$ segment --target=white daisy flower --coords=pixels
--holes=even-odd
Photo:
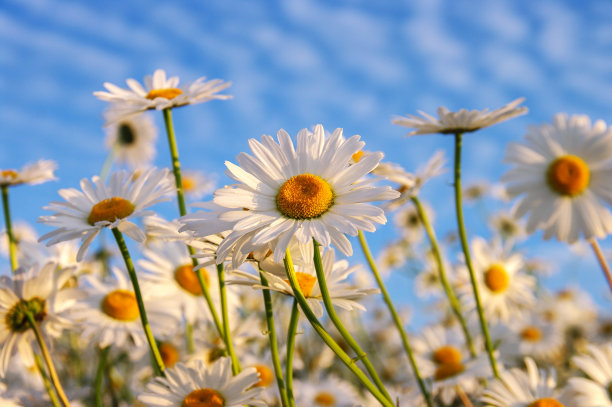
[[[157,129],[151,116],[143,113],[125,118],[107,127],[105,144],[108,149],[112,150],[115,155],[117,162],[121,164],[127,164],[130,168],[134,169],[146,167],[153,161],[156,151],[155,146],[155,142],[157,138]]]
[[[425,231],[423,224],[416,206],[414,205],[403,206],[394,216],[394,223],[398,228],[404,240],[410,244],[415,244],[421,241],[424,235]],[[422,206],[430,223],[433,224],[434,220],[434,211],[427,203],[423,203]]]
[[[179,86],[179,80],[177,76],[167,78],[165,70],[157,69],[152,76],[146,76],[144,80],[144,86],[134,79],[127,79],[128,90],[107,82],[103,86],[109,91],[98,91],[93,94],[100,99],[112,103],[107,113],[107,120],[111,122],[123,119],[136,113],[152,109],[160,110],[205,102],[214,99],[230,99],[230,95],[217,94],[231,85],[231,83],[217,79],[204,82],[205,77],[201,77],[192,83]]]
[[[272,244],[275,262],[281,263],[290,240],[294,235],[301,243],[311,243],[314,237],[324,248],[333,245],[346,255],[352,255],[352,247],[346,235],[356,236],[358,230],[375,231],[375,223],[384,224],[386,220],[383,210],[368,202],[397,198],[399,194],[388,187],[372,187],[372,180],[362,179],[382,160],[382,153],[373,153],[364,157],[356,164],[348,165],[352,155],[363,148],[364,144],[357,135],[345,140],[340,129],[336,129],[330,138],[326,139],[323,127],[317,124],[313,133],[304,128],[298,135],[297,151],[287,131],[280,130],[277,135],[278,143],[270,136],[263,136],[261,143],[253,139],[249,141],[254,157],[243,152],[237,157],[238,165],[227,162],[227,175],[239,183],[216,191],[214,202],[222,207],[216,222],[208,227],[217,230],[211,233],[201,232],[185,218],[186,228],[194,230],[201,236],[223,231],[232,230],[219,247],[217,262],[221,262],[232,249],[242,253],[242,262],[255,247]]]
[[[573,377],[569,379],[568,389],[575,405],[583,407],[608,407],[612,406],[612,344],[608,343],[599,347],[592,345],[588,345],[588,352],[585,354],[577,355],[572,358],[572,363],[580,369],[588,377]]]
[[[564,114],[557,114],[553,119],[553,123],[530,127],[523,143],[512,143],[507,147],[505,161],[513,165],[512,169],[503,176],[502,180],[508,183],[508,193],[512,196],[524,195],[517,204],[516,213],[519,218],[528,214],[527,231],[532,234],[536,229],[543,229],[545,240],[555,236],[558,240],[570,243],[576,242],[581,236],[586,240],[593,238],[604,238],[612,229],[612,215],[603,203],[612,204],[612,184],[608,181],[612,175],[612,133],[603,121],[596,121],[592,127],[589,117],[582,115],[568,116]]]
[[[43,209],[56,211],[53,215],[40,217],[39,222],[59,228],[39,238],[40,242],[48,239],[47,246],[60,242],[80,238],[82,244],[77,255],[77,261],[81,261],[90,245],[102,228],[116,228],[138,242],[145,241],[145,233],[135,224],[131,220],[140,217],[149,216],[153,213],[145,209],[159,202],[169,200],[167,195],[175,189],[167,169],[158,170],[153,168],[143,172],[134,180],[134,174],[123,171],[112,173],[108,187],[98,176],[93,177],[91,182],[87,179],[81,179],[81,186],[83,192],[73,188],[60,190],[59,193],[67,202],[53,202]]]
[[[33,243],[37,242],[37,234],[33,227],[29,223],[21,221],[17,221],[13,223],[12,228],[13,237],[15,241],[17,249],[17,256],[20,258],[27,254],[22,250],[21,243]],[[5,257],[9,256],[8,246],[9,247],[8,235],[5,228],[0,234],[0,253]]]
[[[184,193],[192,199],[199,199],[211,193],[215,190],[215,182],[214,177],[205,174],[201,171],[193,170],[182,170],[182,185]]]
[[[526,232],[524,223],[517,219],[513,211],[502,210],[495,213],[490,217],[489,222],[491,229],[498,235],[504,239],[507,239],[515,242],[526,238]]]
[[[519,98],[500,108],[490,112],[486,109],[482,110],[472,110],[462,109],[457,112],[449,112],[446,107],[439,107],[437,111],[438,119],[426,113],[418,111],[423,117],[412,115],[405,117],[399,117],[392,120],[392,123],[416,129],[406,135],[434,134],[438,133],[445,134],[468,133],[484,128],[520,115],[526,114],[528,109],[525,107],[516,107],[524,101],[524,98]]]
[[[556,389],[557,382],[554,371],[547,372],[542,370],[538,370],[537,366],[531,358],[525,358],[525,362],[527,369],[526,374],[523,370],[515,368],[510,370],[500,372],[500,378],[493,380],[485,390],[481,400],[485,406],[498,407],[568,407],[573,405],[566,403],[564,395]]]
[[[64,329],[71,325],[70,321],[63,316],[64,312],[72,307],[79,295],[79,291],[63,289],[66,283],[73,273],[73,269],[65,269],[57,271],[55,263],[49,262],[39,269],[36,265],[28,268],[18,268],[13,276],[3,276],[0,282],[0,318],[3,322],[0,326],[0,377],[4,377],[9,367],[9,362],[14,348],[16,348],[29,366],[34,364],[31,344],[34,340],[34,336],[26,316],[26,312],[31,313],[37,322],[43,335],[47,334],[53,337],[58,337]]]
[[[13,186],[23,184],[27,184],[34,185],[57,179],[54,175],[54,172],[57,168],[57,163],[51,160],[40,160],[33,164],[27,164],[19,170],[11,169],[0,169],[0,186]]]
[[[329,376],[316,380],[311,379],[307,380],[296,380],[294,383],[295,402],[297,407],[351,407],[361,405],[359,396],[355,388],[348,382],[340,379],[334,376]]]
[[[237,375],[232,377],[231,364],[230,358],[221,358],[208,368],[202,361],[196,361],[195,369],[180,363],[165,371],[165,377],[157,377],[147,385],[147,391],[138,397],[139,401],[150,407],[191,406],[226,407],[245,405],[265,406],[266,404],[259,397],[264,388],[258,387],[253,387],[260,379],[256,368],[247,368]]]
[[[518,318],[511,321],[506,325],[500,325],[493,328],[492,333],[493,341],[500,341],[499,349],[502,357],[509,362],[516,363],[516,359],[520,360],[527,355],[537,360],[553,361],[561,355],[565,343],[563,333],[558,325],[546,320],[539,313],[531,313],[523,318]]]

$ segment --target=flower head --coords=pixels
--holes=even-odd
[[[33,164],[27,164],[19,170],[11,169],[0,169],[0,186],[13,186],[23,184],[29,184],[31,185],[43,183],[51,180],[55,180],[54,172],[57,168],[57,164],[51,160],[40,160]]]
[[[157,138],[157,130],[151,117],[147,114],[138,114],[123,119],[107,127],[107,133],[105,143],[107,148],[112,149],[116,157],[118,163],[124,163],[134,169],[146,167],[150,164],[155,155],[155,142]]]

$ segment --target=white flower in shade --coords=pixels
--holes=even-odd
[[[247,368],[237,375],[232,377],[231,364],[230,358],[221,358],[208,368],[202,361],[196,361],[195,368],[188,367],[181,363],[177,363],[174,368],[165,369],[165,377],[157,377],[147,385],[147,391],[138,397],[139,401],[150,407],[193,406],[220,407],[228,407],[244,405],[266,406],[259,396],[264,389],[260,387],[252,387],[260,380],[257,370],[253,368]]]
[[[112,150],[118,163],[122,164],[126,164],[133,169],[147,167],[153,161],[156,151],[155,146],[155,142],[157,138],[157,129],[152,118],[147,114],[142,113],[125,118],[107,127],[105,144],[108,149]]]
[[[51,180],[55,180],[54,172],[57,168],[57,164],[51,160],[40,160],[33,164],[27,164],[19,170],[11,169],[0,169],[0,186],[13,186],[23,184],[28,184],[33,185],[43,183]]]
[[[608,343],[599,347],[592,345],[588,345],[588,352],[585,354],[577,355],[572,358],[572,363],[584,373],[587,377],[573,377],[569,379],[568,391],[572,399],[576,406],[585,407],[608,407],[612,406],[612,344]]]
[[[523,256],[518,253],[512,253],[503,245],[499,239],[493,239],[489,245],[483,238],[478,237],[473,239],[472,243],[473,265],[480,291],[482,306],[487,319],[493,322],[500,321],[507,321],[511,315],[515,317],[522,313],[534,303],[535,278],[527,274],[522,270],[524,266]],[[475,305],[472,288],[467,270],[458,275],[458,294],[467,307],[474,309]]]
[[[40,268],[33,266],[26,268],[18,268],[12,277],[4,276],[0,282],[0,334],[0,377],[4,377],[8,368],[13,349],[16,348],[29,366],[34,364],[31,345],[35,338],[25,313],[32,314],[42,333],[54,337],[58,337],[64,329],[71,325],[70,321],[64,317],[64,312],[71,307],[79,296],[78,291],[74,290],[63,289],[66,283],[72,274],[73,269],[56,270],[56,264],[51,262]]]
[[[340,379],[334,376],[329,376],[316,380],[311,379],[302,381],[295,380],[294,389],[296,397],[295,403],[297,407],[349,407],[361,405],[359,396],[355,388],[348,382]]]
[[[526,356],[531,357],[539,361],[553,361],[560,356],[563,350],[564,342],[564,336],[562,331],[558,325],[544,319],[542,315],[534,312],[522,318],[517,318],[511,321],[506,325],[503,324],[492,328],[491,333],[494,342],[500,340],[499,350],[503,359],[509,362],[514,363]]]
[[[526,236],[525,225],[514,215],[513,211],[503,211],[503,210],[495,213],[490,217],[489,222],[491,229],[498,235],[504,239],[507,239],[515,242],[519,240],[523,240]]]
[[[215,188],[215,182],[214,178],[200,171],[192,170],[182,170],[182,185],[184,193],[192,199],[199,199],[208,194],[212,193]]]
[[[368,295],[379,293],[378,289],[357,288],[345,280],[360,266],[350,266],[347,260],[335,261],[335,254],[333,249],[328,249],[322,255],[322,261],[325,278],[332,302],[336,306],[349,311],[356,309],[365,310],[365,307],[356,301]],[[315,270],[313,261],[306,256],[302,257],[302,261],[298,260],[300,256],[296,255],[296,261],[294,267],[299,286],[310,307],[317,317],[321,317],[323,313],[322,297]],[[269,289],[291,296],[294,294],[286,274],[274,274],[270,272],[262,271],[268,281]],[[243,278],[228,280],[228,284],[237,284],[250,286],[256,289],[263,289],[259,276],[240,270],[233,270],[231,274]],[[291,249],[292,257],[295,251]]]
[[[550,371],[538,370],[537,366],[531,358],[525,358],[526,372],[517,368],[500,372],[500,378],[491,381],[485,390],[481,399],[484,406],[499,407],[566,407],[575,406],[572,404],[567,404],[564,393],[556,389],[557,382],[554,371]]]
[[[169,171],[165,169],[160,170],[153,168],[140,173],[134,180],[134,174],[123,171],[112,173],[108,187],[98,176],[93,177],[91,182],[87,179],[81,179],[81,191],[72,188],[59,190],[59,193],[67,202],[53,202],[43,209],[55,211],[53,215],[40,217],[39,222],[59,228],[39,238],[40,241],[48,240],[47,245],[79,238],[82,244],[77,255],[77,261],[81,261],[91,243],[102,228],[116,228],[138,242],[145,241],[145,234],[132,220],[140,217],[149,216],[153,213],[144,209],[162,201],[169,200],[167,195],[173,191],[174,187],[169,176]]]
[[[200,236],[231,230],[220,246],[217,261],[221,262],[232,249],[240,253],[242,262],[253,249],[271,244],[273,248],[274,261],[280,263],[293,236],[303,243],[311,243],[314,237],[324,248],[333,245],[346,255],[352,254],[352,247],[346,235],[356,236],[358,230],[375,231],[375,223],[384,224],[386,220],[383,210],[369,202],[396,198],[399,194],[388,187],[374,187],[371,179],[363,179],[382,159],[382,153],[372,153],[365,156],[356,163],[349,165],[352,155],[361,150],[364,144],[357,135],[347,139],[343,138],[341,129],[336,129],[330,138],[326,138],[322,125],[317,125],[312,133],[306,129],[299,132],[296,150],[288,133],[281,129],[277,135],[278,143],[270,136],[263,136],[261,142],[251,139],[249,143],[254,156],[242,153],[237,157],[238,165],[226,162],[228,176],[238,183],[215,191],[214,203],[221,207],[216,222],[211,224],[206,231],[200,231],[193,225],[193,229]],[[191,229],[190,222],[185,219],[186,228]]]
[[[108,91],[98,91],[93,94],[100,99],[112,103],[107,113],[107,120],[111,122],[127,117],[136,113],[152,109],[160,110],[205,102],[214,99],[229,99],[230,95],[217,94],[231,85],[231,83],[216,79],[205,82],[205,77],[199,78],[192,83],[179,86],[179,80],[177,76],[167,78],[165,70],[157,69],[152,76],[145,76],[144,85],[133,79],[126,80],[129,89],[121,88],[108,82],[103,85]]]
[[[568,116],[564,114],[556,114],[551,124],[530,127],[523,143],[511,143],[506,150],[505,161],[514,166],[502,178],[508,185],[508,194],[513,197],[523,195],[517,204],[516,213],[519,218],[528,215],[526,228],[529,233],[533,233],[536,229],[543,229],[545,240],[555,236],[558,240],[573,243],[579,239],[604,238],[612,229],[612,215],[603,203],[612,204],[612,184],[608,181],[612,175],[612,133],[603,121],[597,121],[592,126],[589,117],[582,115]]]
[[[399,117],[392,120],[393,123],[403,126],[416,129],[407,136],[426,134],[452,134],[473,132],[482,128],[491,126],[495,124],[523,114],[527,113],[527,107],[518,107],[524,100],[524,98],[519,98],[503,107],[490,112],[486,109],[482,110],[472,110],[462,109],[457,112],[451,112],[445,107],[439,107],[437,111],[438,119],[426,113],[418,111],[423,117],[412,115],[405,117]]]

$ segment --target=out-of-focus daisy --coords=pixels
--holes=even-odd
[[[307,380],[296,380],[294,383],[294,392],[296,395],[296,407],[350,407],[360,405],[360,399],[356,390],[351,384],[334,376],[329,376],[316,380],[311,379]]]
[[[91,182],[87,179],[81,179],[82,192],[73,188],[60,190],[59,193],[67,202],[51,202],[45,209],[55,211],[53,215],[40,217],[39,222],[59,228],[39,238],[40,241],[48,240],[47,245],[52,245],[64,241],[80,238],[82,244],[77,255],[77,261],[81,261],[91,243],[103,227],[115,228],[141,243],[145,238],[144,232],[130,220],[140,217],[148,216],[153,214],[145,209],[159,202],[170,199],[166,196],[174,190],[167,168],[159,170],[154,168],[144,171],[134,180],[134,174],[123,171],[112,173],[108,187],[98,176],[93,177]]]
[[[296,150],[288,133],[281,129],[277,135],[278,143],[270,136],[263,136],[261,143],[251,138],[250,143],[254,156],[242,153],[237,157],[238,165],[227,162],[227,175],[239,183],[215,191],[214,203],[221,206],[216,222],[209,226],[209,231],[203,232],[192,226],[200,236],[210,235],[210,229],[217,227],[216,232],[232,230],[219,247],[217,262],[221,262],[231,250],[239,252],[242,256],[234,260],[243,261],[257,247],[273,245],[274,262],[281,263],[290,240],[295,236],[301,243],[311,243],[314,237],[324,248],[333,245],[346,255],[352,254],[352,247],[346,235],[355,236],[359,230],[374,231],[376,223],[383,224],[387,220],[382,210],[369,202],[392,199],[400,195],[388,187],[374,187],[371,180],[363,179],[381,161],[382,153],[372,153],[364,157],[357,164],[349,165],[350,156],[362,149],[364,144],[357,135],[345,140],[342,135],[342,129],[337,129],[327,140],[322,125],[317,125],[313,133],[305,129],[299,132]],[[186,228],[191,229],[188,217],[185,221]]]
[[[500,378],[492,381],[485,390],[481,400],[485,406],[500,407],[566,407],[573,406],[573,404],[568,404],[562,392],[556,389],[556,378],[553,371],[546,372],[538,369],[534,361],[530,358],[525,358],[525,363],[527,368],[527,372],[517,368],[500,372]]]
[[[157,138],[157,129],[151,117],[147,114],[143,113],[125,118],[118,122],[114,123],[107,128],[106,138],[105,143],[107,148],[112,150],[118,163],[122,164],[126,164],[133,169],[147,167],[153,160],[155,156],[155,142]]]
[[[381,251],[378,257],[377,263],[379,266],[383,275],[389,274],[389,271],[393,269],[398,269],[404,265],[405,265],[411,251],[410,243],[403,239],[399,239],[386,245]]]
[[[528,356],[540,361],[553,361],[558,358],[563,350],[564,342],[564,336],[562,331],[557,324],[547,321],[539,313],[532,313],[523,318],[517,318],[511,321],[506,325],[497,326],[492,329],[492,335],[494,339],[500,341],[499,349],[501,357],[513,363],[518,359]]]
[[[512,196],[524,195],[517,204],[516,213],[519,218],[528,214],[527,231],[532,234],[536,229],[544,229],[544,238],[548,239],[554,236],[559,240],[571,243],[577,241],[581,236],[585,239],[605,237],[612,229],[612,215],[603,203],[612,204],[612,185],[608,182],[612,173],[612,133],[603,121],[597,121],[592,126],[589,117],[582,115],[568,116],[564,114],[558,114],[553,119],[553,123],[530,127],[523,143],[511,143],[506,150],[505,161],[515,166],[503,176],[502,180],[508,183],[508,193]]]
[[[231,83],[217,79],[204,82],[205,77],[199,78],[192,83],[179,86],[179,80],[177,76],[167,78],[165,70],[157,69],[152,76],[146,76],[144,80],[144,86],[134,79],[127,79],[128,90],[107,82],[103,85],[108,91],[98,91],[93,94],[100,99],[112,103],[107,116],[108,121],[119,120],[139,112],[151,109],[163,110],[164,109],[205,102],[214,99],[227,99],[232,96],[217,94],[231,85]]]
[[[527,107],[518,107],[524,100],[524,98],[519,98],[503,107],[490,112],[486,109],[482,110],[472,110],[462,109],[457,112],[451,112],[445,107],[439,107],[437,111],[438,119],[421,111],[418,112],[424,117],[412,115],[405,117],[399,117],[392,120],[393,123],[403,126],[416,129],[407,135],[433,134],[437,133],[446,134],[466,133],[478,130],[526,113]]]
[[[526,233],[524,223],[519,220],[514,215],[512,211],[498,211],[491,216],[489,220],[490,225],[494,232],[504,239],[515,241],[521,240],[526,237]]]
[[[588,352],[585,354],[577,355],[572,358],[572,363],[584,373],[587,377],[573,377],[569,379],[568,390],[575,405],[582,407],[608,407],[612,406],[612,345],[609,343],[599,347],[592,345],[588,345]]]
[[[424,234],[424,226],[416,206],[412,205],[402,207],[395,215],[394,222],[404,239],[409,243],[413,244],[421,241]],[[423,208],[430,223],[433,223],[434,215],[433,209],[427,204],[423,203]]]
[[[574,336],[584,336],[593,329],[596,323],[597,313],[595,305],[588,293],[577,287],[569,287],[558,291],[552,295],[548,294],[543,295],[537,306],[538,310],[546,320],[556,324],[566,332],[572,331]]]
[[[22,257],[25,254],[19,245],[23,242],[35,243],[37,240],[37,236],[36,232],[30,224],[26,222],[21,221],[13,222],[12,229],[13,236],[17,247],[17,253],[18,257]],[[8,235],[4,229],[0,235],[0,252],[3,256],[7,257],[9,256],[8,247]]]
[[[266,406],[259,396],[264,388],[258,387],[253,387],[260,379],[256,368],[247,368],[237,375],[232,377],[231,364],[230,358],[221,358],[208,368],[202,361],[197,361],[195,368],[188,367],[180,363],[165,371],[165,377],[157,377],[147,385],[147,391],[138,397],[139,401],[150,407],[189,406],[226,407],[245,405]]]
[[[39,160],[38,162],[26,165],[19,170],[11,169],[0,169],[0,186],[13,186],[23,184],[28,184],[33,185],[43,183],[51,180],[55,180],[54,172],[57,168],[57,164],[51,160]]]
[[[208,194],[212,193],[215,188],[215,182],[214,178],[200,171],[192,170],[182,170],[182,185],[184,193],[192,199],[199,199]]]
[[[56,272],[56,263],[46,263],[40,270],[37,266],[17,269],[14,275],[10,277],[4,276],[0,282],[0,320],[4,323],[0,324],[0,376],[4,377],[8,368],[13,349],[16,348],[29,366],[34,364],[31,346],[34,336],[25,313],[31,313],[43,333],[56,337],[60,335],[62,330],[70,326],[70,321],[63,315],[66,310],[72,307],[79,295],[78,291],[62,289],[72,274],[73,269],[64,269]]]
[[[524,262],[521,254],[508,252],[499,240],[495,239],[489,244],[483,239],[478,237],[473,239],[472,246],[473,264],[480,290],[481,300],[484,312],[488,320],[492,322],[501,320],[506,322],[511,315],[516,315],[525,311],[534,301],[535,280],[533,276],[528,275],[522,271]],[[469,306],[474,306],[472,286],[468,282],[468,272],[458,274],[458,293],[463,302]]]

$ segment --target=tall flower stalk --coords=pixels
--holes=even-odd
[[[13,232],[10,212],[9,203],[8,189],[8,185],[2,185],[1,187],[3,207],[6,229],[8,239],[9,253],[11,269],[14,273],[18,266],[17,254],[17,250],[15,238]]]
[[[295,343],[299,319],[299,311],[297,299],[294,299],[288,328],[287,337],[286,366],[285,372],[286,380],[286,391],[290,406],[295,407],[295,401],[293,391],[293,360],[295,348]]]

